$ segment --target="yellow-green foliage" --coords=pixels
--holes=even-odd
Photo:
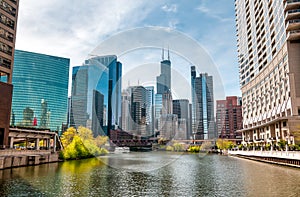
[[[166,149],[166,151],[174,151],[174,147],[170,146],[167,146]]]
[[[194,146],[190,146],[188,149],[188,153],[189,152],[195,153],[200,151],[201,146],[197,145],[192,145]]]
[[[226,149],[230,149],[234,147],[234,143],[231,141],[222,139],[218,139],[216,143],[216,144],[218,148],[219,149],[223,150]]]
[[[184,151],[184,145],[179,143],[174,143],[173,145],[174,151]]]
[[[61,155],[63,159],[78,159],[91,157],[96,156],[103,154],[107,154],[108,152],[107,150],[97,145],[103,143],[105,144],[108,138],[99,136],[95,139],[93,136],[92,131],[84,127],[79,127],[77,131],[72,127],[63,133],[63,134],[61,138],[62,143],[64,147],[64,150],[63,150]]]
[[[200,148],[201,151],[206,151],[212,149],[212,143],[207,141],[205,142],[203,142]]]

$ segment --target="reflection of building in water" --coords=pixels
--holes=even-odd
[[[68,89],[69,67],[69,59],[25,51],[15,50],[14,73],[12,80],[14,86],[14,90],[12,102],[12,109],[14,116],[14,125],[12,121],[10,125],[23,126],[42,128],[48,128],[54,131],[61,131],[62,123],[66,123],[67,119]]]
[[[109,130],[119,127],[121,118],[121,86],[122,64],[117,61],[117,57],[113,55],[110,56],[99,56],[93,57],[85,61],[85,63],[81,66],[74,67],[73,66],[71,99],[70,122],[70,126],[79,127],[80,125],[87,126],[92,129],[95,136],[100,135],[109,135]]]

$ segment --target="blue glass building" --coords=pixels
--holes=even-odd
[[[196,139],[206,140],[209,139],[213,139],[216,137],[216,133],[214,117],[214,107],[213,84],[213,77],[208,75],[207,73],[201,73],[197,78],[195,66],[191,66],[191,80],[192,102],[192,116],[193,132]]]
[[[90,128],[93,132],[95,136],[100,135],[109,135],[110,130],[119,127],[121,119],[121,86],[122,64],[116,60],[118,59],[114,54],[109,56],[101,56],[93,57],[85,61],[84,65],[73,67],[72,80],[71,107],[70,122],[70,126],[78,127],[79,126],[84,126]]]
[[[44,128],[50,129],[54,131],[61,131],[62,123],[66,124],[67,118],[68,92],[69,66],[70,59],[36,53],[18,50],[16,50],[15,53],[14,68],[12,81],[13,85],[13,97],[12,102],[11,125],[16,126]]]

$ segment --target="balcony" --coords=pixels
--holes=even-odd
[[[287,20],[286,23],[287,21],[286,26],[286,30],[288,31],[295,30],[299,30],[300,28],[300,19],[295,19],[293,20]]]
[[[292,10],[288,10],[285,15],[285,20],[298,19],[300,18],[300,9],[294,9]]]
[[[287,0],[284,5],[284,7],[285,11],[293,9],[295,9],[299,8],[300,2],[300,0]]]
[[[292,30],[294,31],[289,31],[287,35],[287,39],[290,40],[300,40],[300,30]]]

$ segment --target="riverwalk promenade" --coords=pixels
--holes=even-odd
[[[248,151],[236,150],[229,150],[227,155],[234,156],[259,161],[275,164],[283,165],[300,168],[300,151],[264,151],[252,150]]]

